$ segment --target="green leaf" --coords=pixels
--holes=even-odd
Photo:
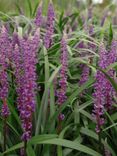
[[[39,3],[38,1],[35,5],[34,10],[32,16],[34,17],[36,13]]]
[[[45,127],[46,120],[47,116],[48,104],[48,96],[49,96],[48,92],[50,88],[49,89],[47,82],[48,84],[49,76],[49,63],[47,51],[45,47],[43,45],[43,50],[45,62],[44,66],[45,64],[45,90],[47,90],[44,101],[43,108],[43,112],[44,114],[42,122],[43,127]]]
[[[108,118],[111,122],[113,125],[115,124],[113,120],[108,112],[105,112],[105,114],[106,114]],[[115,129],[116,133],[117,131],[117,129],[116,124],[115,126],[111,126]]]
[[[88,101],[80,105],[79,104],[78,111],[80,111],[91,105],[93,102],[92,98],[91,100]]]
[[[56,139],[44,140],[46,141],[41,141],[37,139],[37,141],[30,141],[31,144],[48,144],[57,145],[69,148],[80,151],[84,153],[89,154],[92,156],[102,156],[102,155],[95,151],[90,148],[83,145],[82,144],[71,141],[65,139],[55,138]]]
[[[30,0],[27,0],[27,1],[29,8],[30,14],[30,18],[32,15],[32,5]]]
[[[53,116],[56,110],[55,103],[55,96],[54,89],[54,85],[51,85],[50,90],[50,118]],[[50,126],[50,133],[54,131],[55,129],[55,119],[54,119]]]
[[[115,113],[111,115],[111,117],[113,121],[116,120],[117,120],[117,112],[115,112]]]
[[[81,133],[88,136],[89,137],[93,138],[98,141],[98,135],[94,132],[86,128],[84,128],[82,127],[80,131]],[[113,156],[117,156],[116,155],[114,151],[111,147],[111,146],[108,145],[110,144],[104,143],[106,142],[102,139],[101,138],[103,145],[106,145],[112,154]]]
[[[35,143],[40,142],[51,139],[58,137],[58,135],[54,134],[45,134],[41,135],[38,135],[31,138],[28,143],[31,144],[37,144]]]
[[[40,142],[50,139],[52,139],[58,137],[58,135],[54,134],[47,134],[43,135],[39,135],[31,138],[31,140],[29,140],[28,145],[29,147],[28,148],[33,151],[32,152],[34,155],[34,151],[31,149],[30,145],[31,144],[29,143],[34,144],[39,141]],[[24,147],[24,143],[20,143],[10,148],[3,153],[3,155],[16,150],[20,148]],[[32,154],[31,156],[33,156]],[[28,150],[28,149],[27,148],[27,150]]]
[[[21,126],[21,122],[15,108],[14,107],[13,103],[11,99],[8,100],[8,106],[9,104],[10,111],[16,120],[19,125]]]
[[[115,123],[109,126],[104,129],[103,130],[103,131],[107,131],[107,130],[112,128],[116,126],[117,126],[117,123]]]
[[[57,116],[59,115],[57,114],[60,114],[72,100],[77,96],[84,90],[90,86],[94,81],[91,77],[86,83],[79,88],[75,89],[71,95],[70,95],[66,101],[57,112],[54,117]]]
[[[27,146],[26,152],[27,150],[27,156],[36,156],[34,151],[31,145],[29,143]]]
[[[20,143],[6,150],[3,154],[3,155],[16,150],[20,148],[24,147],[24,143]]]
[[[80,110],[80,114],[81,113],[92,121],[92,117],[91,114],[84,110]]]
[[[43,115],[43,107],[45,99],[46,94],[48,94],[48,90],[52,83],[54,79],[59,71],[61,67],[60,65],[59,67],[55,69],[55,70],[52,74],[48,81],[47,87],[44,92],[41,103],[41,105],[38,117],[37,122],[37,124],[35,134],[36,136],[38,134],[41,126],[41,122]]]
[[[110,46],[113,38],[113,33],[112,24],[110,24],[109,31],[109,42]]]

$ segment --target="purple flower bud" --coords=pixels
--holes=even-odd
[[[78,44],[77,48],[85,48],[84,42],[82,41]]]
[[[9,35],[7,30],[3,25],[1,32],[0,38],[0,42],[1,54],[4,53],[5,57],[6,57],[5,60],[6,64],[8,65],[9,60],[11,59],[12,49],[12,45],[10,41]]]
[[[27,132],[24,132],[22,136],[22,140],[25,141],[29,140],[31,137],[30,131],[25,131]]]
[[[10,113],[6,100],[3,100],[2,111],[1,109],[1,114],[3,118],[7,118],[10,114]]]
[[[61,113],[61,115],[60,113],[58,117],[59,121],[63,121],[65,119],[65,115]]]

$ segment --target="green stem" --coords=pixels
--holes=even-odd
[[[4,121],[3,134],[4,139],[3,144],[3,150],[5,153],[6,149],[6,133],[7,129],[6,118],[4,118]],[[6,154],[3,155],[6,156]]]
[[[4,118],[4,129],[3,127],[4,131],[3,133],[4,139],[3,148],[5,152],[6,150],[6,118]]]
[[[101,131],[98,135],[99,141],[99,152],[103,151],[102,150],[102,146],[101,137]]]
[[[24,141],[24,156],[27,156],[27,151],[26,153],[27,145],[27,141]]]

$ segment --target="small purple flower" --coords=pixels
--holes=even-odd
[[[51,1],[50,1],[48,9],[47,24],[46,32],[44,40],[44,44],[47,49],[52,45],[52,36],[54,32],[54,28],[55,18],[55,14],[53,5]]]
[[[65,119],[65,115],[61,113],[61,115],[60,113],[58,117],[59,121],[63,121]]]
[[[3,118],[7,118],[10,114],[10,113],[6,100],[4,98],[3,103],[1,113],[1,114]]]
[[[42,12],[42,1],[41,1],[37,10],[36,18],[35,18],[34,22],[37,27],[40,27],[42,24],[43,19]]]
[[[85,48],[84,42],[82,40],[77,46],[77,48]]]
[[[1,53],[5,53],[4,54],[6,58],[7,59],[5,59],[7,66],[11,58],[12,50],[12,44],[11,44],[9,35],[7,29],[3,26],[1,31],[0,40],[1,40],[0,43]]]

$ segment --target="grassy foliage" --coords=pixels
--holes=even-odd
[[[101,42],[105,43],[106,47],[109,48],[113,38],[117,39],[117,27],[113,25],[112,18],[108,17],[103,27],[100,26],[101,17],[97,19],[97,15],[93,15],[92,19],[88,20],[87,15],[87,10],[82,8],[71,13],[57,12],[54,35],[53,36],[53,45],[48,49],[46,49],[43,44],[43,38],[47,29],[43,26],[40,31],[41,37],[41,43],[38,52],[38,61],[37,65],[38,83],[41,89],[38,90],[36,99],[37,101],[36,110],[33,117],[33,129],[32,136],[27,145],[27,156],[76,156],[104,156],[104,148],[108,149],[111,152],[112,156],[117,156],[117,150],[116,152],[117,143],[116,139],[117,133],[117,111],[116,113],[117,106],[116,104],[117,100],[115,96],[112,112],[108,113],[105,109],[105,123],[102,127],[101,136],[101,140],[95,131],[95,123],[92,118],[93,98],[92,94],[94,89],[93,85],[95,81],[95,74],[97,70],[99,70],[104,73],[106,77],[111,83],[117,92],[117,83],[108,75],[107,71],[112,68],[116,70],[117,68],[117,63],[113,64],[105,70],[99,69],[97,62],[99,58],[99,54],[98,52]],[[19,156],[20,148],[24,147],[24,144],[21,140],[22,131],[20,118],[19,117],[19,113],[16,106],[16,93],[14,83],[12,80],[12,72],[9,68],[8,72],[9,76],[10,88],[8,102],[11,114],[7,122],[8,129],[7,130],[7,147],[6,151],[3,151],[3,117],[0,118],[0,156]],[[33,21],[35,12],[39,1],[32,2],[29,0],[25,2],[26,8],[24,16],[18,13],[22,11],[22,2],[18,1],[13,3],[16,4],[17,10],[13,14],[0,12],[0,18],[4,24],[9,24],[9,32],[11,36],[18,25],[17,30],[20,35],[28,34],[28,30],[32,32],[34,31],[35,26]],[[57,107],[54,84],[54,80],[59,77],[59,72],[61,68],[60,57],[61,50],[60,45],[60,41],[65,30],[68,36],[67,41],[67,47],[69,55],[68,66],[67,99],[59,109]],[[90,68],[90,74],[87,82],[80,86],[79,81],[81,79],[82,69],[80,68],[80,64],[84,64]],[[93,43],[96,49],[80,48],[77,46],[79,42],[83,42],[87,45]],[[61,112],[65,114],[65,119],[61,123],[61,131],[59,131],[58,122],[58,116]],[[94,31],[91,37],[88,32],[90,25],[94,25]],[[56,1],[63,6],[67,3],[64,1]],[[82,21],[82,15],[86,15],[85,24]],[[46,0],[44,8],[47,8],[46,4]],[[88,55],[81,56],[81,54],[86,54]],[[2,103],[1,101],[0,106],[1,108]]]

